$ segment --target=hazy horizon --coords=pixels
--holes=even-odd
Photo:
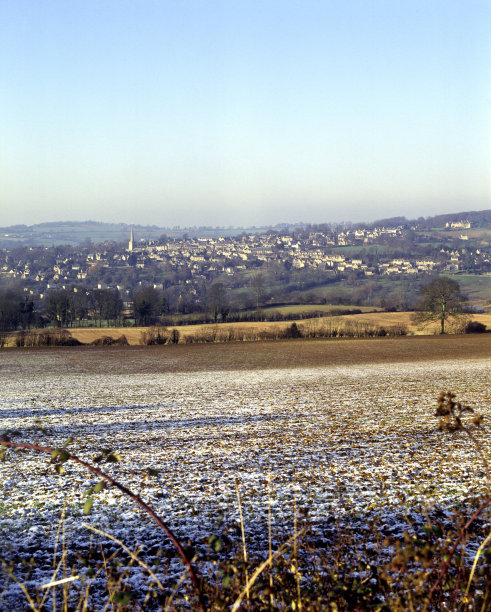
[[[33,224],[70,218],[162,226],[256,226],[298,222],[315,223],[370,221],[400,215],[408,218],[491,208],[491,39],[491,5],[484,0],[395,3],[391,0],[222,1],[90,0],[83,2],[7,0],[0,6],[0,73],[3,83],[0,106],[4,121],[0,154],[0,225]]]
[[[60,223],[96,223],[121,224],[132,226],[155,226],[165,228],[179,227],[183,229],[195,227],[211,227],[216,228],[239,227],[257,227],[283,225],[310,224],[314,225],[323,224],[351,224],[364,223],[369,224],[376,221],[398,217],[404,217],[409,221],[442,215],[449,215],[462,213],[479,212],[491,209],[490,205],[486,207],[478,208],[465,207],[467,208],[457,206],[452,210],[444,206],[435,211],[423,210],[420,215],[414,208],[409,215],[402,209],[395,210],[387,209],[384,215],[382,210],[374,210],[374,214],[353,218],[346,216],[333,218],[324,216],[304,218],[300,216],[291,215],[291,219],[287,220],[280,216],[268,215],[269,221],[245,223],[235,222],[226,223],[222,221],[212,222],[199,222],[194,218],[186,220],[183,216],[181,222],[172,223],[168,222],[158,223],[154,220],[143,221],[138,219],[138,214],[128,215],[128,219],[118,218],[103,218],[75,216],[69,217],[61,216],[57,218],[47,216],[39,220],[16,221],[2,224],[1,227],[7,227],[19,225],[33,226],[41,224]],[[5,217],[1,214],[0,219]]]
[[[245,225],[235,224],[199,224],[190,222],[181,224],[169,225],[161,225],[153,223],[144,223],[137,220],[130,222],[114,219],[111,221],[102,221],[90,218],[85,219],[81,218],[69,218],[52,219],[35,223],[18,223],[1,226],[5,228],[23,225],[27,227],[46,224],[48,225],[65,224],[84,224],[84,223],[124,225],[130,227],[150,227],[154,226],[160,229],[167,229],[171,230],[177,228],[181,230],[206,228],[217,229],[245,229],[267,227],[279,227],[283,225],[291,226],[298,225],[333,225],[368,224],[393,218],[402,217],[409,221],[416,221],[420,218],[429,218],[441,215],[451,215],[462,214],[462,220],[464,220],[465,215],[471,213],[487,211],[491,209],[484,209],[479,211],[471,210],[444,211],[433,215],[421,215],[418,217],[409,217],[405,215],[390,215],[386,217],[377,217],[373,219],[367,219],[355,220],[347,218],[340,221],[328,220],[320,220],[306,221],[300,218],[290,222],[280,219],[267,223]]]

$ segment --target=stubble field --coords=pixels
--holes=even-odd
[[[73,435],[71,451],[90,462],[103,449],[114,449],[123,460],[105,468],[151,503],[180,537],[203,549],[209,536],[227,530],[230,538],[240,539],[236,483],[241,494],[247,545],[251,559],[263,559],[267,553],[267,515],[270,508],[275,547],[293,534],[294,513],[306,518],[321,542],[329,525],[361,532],[375,521],[383,534],[401,538],[409,523],[422,524],[429,512],[447,511],[486,492],[485,474],[474,449],[463,435],[438,433],[433,415],[437,396],[443,390],[452,389],[490,418],[491,341],[484,337],[415,338],[218,345],[108,348],[13,349],[0,352],[0,431],[16,441],[58,446]],[[71,464],[61,476],[48,469],[48,458],[32,453],[10,452],[0,468],[0,535],[3,559],[15,561],[18,577],[34,595],[53,572],[53,544],[64,504],[67,510],[64,528],[70,535],[68,550],[86,556],[90,536],[82,521],[106,530],[131,546],[142,543],[148,559],[166,557],[166,578],[172,582],[182,574],[182,567],[164,536],[139,513],[133,503],[111,488],[97,495],[91,516],[82,516],[86,490],[98,481]],[[133,567],[127,578],[137,598],[145,591],[146,573]],[[5,610],[24,599],[18,585],[9,580],[3,598]],[[92,587],[94,610],[105,601],[96,584]],[[479,434],[486,453],[490,454],[487,429]],[[35,559],[28,573],[20,559]],[[361,546],[365,555],[375,543],[367,540]],[[72,571],[83,577],[85,569],[78,567]]]

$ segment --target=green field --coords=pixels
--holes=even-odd
[[[481,275],[459,274],[452,277],[460,284],[462,290],[469,298],[471,302],[485,301],[488,305],[491,304],[491,275]]]
[[[315,313],[319,312],[328,313],[344,310],[351,310],[356,309],[362,312],[373,312],[381,309],[369,307],[345,304],[341,305],[325,304],[293,304],[295,305],[277,306],[268,306],[263,309],[267,312],[275,311],[283,315],[310,313]]]

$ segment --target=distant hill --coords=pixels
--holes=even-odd
[[[0,247],[10,247],[18,245],[29,246],[48,246],[64,244],[76,245],[86,241],[91,241],[95,243],[111,240],[118,242],[128,238],[131,228],[125,224],[109,224],[90,221],[82,222],[60,221],[56,222],[43,223],[30,226],[24,225],[18,225],[0,228]]]
[[[444,228],[447,223],[462,221],[470,221],[473,227],[484,228],[491,228],[491,210],[488,209],[480,211],[466,211],[455,213],[448,213],[424,218],[422,217],[413,220],[409,220],[403,216],[380,219],[368,225],[371,227],[382,226],[387,227],[410,226],[417,225],[422,229],[431,229]]]
[[[65,245],[77,245],[89,241],[96,244],[108,241],[118,242],[125,242],[129,240],[131,227],[133,227],[135,242],[140,239],[153,240],[160,238],[163,234],[174,237],[185,235],[207,237],[231,236],[239,234],[243,231],[252,231],[257,234],[270,228],[266,227],[243,228],[235,227],[222,228],[202,227],[195,227],[185,228],[175,227],[171,228],[152,225],[131,225],[123,223],[106,223],[91,221],[56,221],[54,222],[42,223],[29,226],[25,225],[17,225],[6,227],[0,227],[0,248],[11,248],[15,246],[40,246]]]
[[[471,211],[456,213],[439,215],[425,219],[425,223],[428,228],[440,228],[445,227],[446,223],[449,223],[461,221],[470,221],[473,227],[484,228],[491,228],[491,210],[476,211]]]
[[[155,225],[131,225],[124,223],[102,223],[104,222],[88,221],[56,221],[30,225],[16,225],[0,228],[0,248],[11,248],[17,246],[34,246],[77,245],[89,241],[96,244],[110,241],[119,243],[128,241],[133,226],[135,240],[157,240],[163,235],[171,237],[180,237],[186,235],[194,237],[219,237],[236,236],[243,232],[258,234],[270,230],[292,230],[307,226],[303,223],[293,224],[279,223],[274,226],[246,227],[171,227],[159,227]],[[409,220],[402,216],[381,219],[370,224],[358,223],[354,227],[370,227],[381,226],[390,227],[418,225],[422,229],[444,228],[445,224],[463,220],[470,221],[474,228],[491,229],[491,210],[484,210],[444,214],[415,220]]]

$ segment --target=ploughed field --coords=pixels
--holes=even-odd
[[[294,506],[301,525],[307,516],[321,543],[331,527],[363,532],[374,520],[381,534],[398,536],[411,525],[424,524],[428,512],[449,513],[454,506],[485,494],[485,475],[474,448],[463,435],[437,432],[434,411],[439,392],[449,389],[491,418],[491,355],[489,338],[452,337],[353,341],[295,341],[237,345],[3,350],[0,354],[0,430],[14,440],[58,447],[71,435],[75,440],[68,450],[90,462],[104,449],[112,449],[122,457],[118,464],[103,464],[103,469],[146,499],[183,540],[205,550],[209,536],[228,528],[228,537],[240,539],[239,514],[235,484],[240,490],[249,557],[266,558],[268,547],[267,515],[270,507],[274,548],[293,534]],[[166,580],[173,582],[183,573],[182,565],[164,535],[145,518],[135,504],[111,488],[96,495],[90,516],[82,515],[87,490],[99,480],[69,461],[62,476],[49,467],[49,455],[10,451],[0,466],[0,556],[14,562],[14,572],[32,594],[53,575],[53,550],[62,510],[65,504],[65,548],[78,576],[86,571],[75,558],[87,556],[91,533],[81,525],[84,521],[123,540],[131,548],[140,543],[144,559],[167,559]],[[3,598],[5,610],[25,600],[19,586],[10,580]],[[145,594],[147,573],[135,565],[128,574],[129,585]],[[489,438],[485,428],[478,434],[489,455]],[[99,598],[97,580],[92,587],[95,609]],[[118,547],[103,539],[108,552]],[[28,570],[21,562],[33,558]],[[363,542],[365,552],[374,544]]]

